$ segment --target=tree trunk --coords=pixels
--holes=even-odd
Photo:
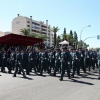
[[[56,45],[56,33],[54,33],[54,49]]]

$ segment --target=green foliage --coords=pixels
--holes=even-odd
[[[20,30],[21,34],[22,34],[26,36],[37,38],[43,39],[41,40],[44,41],[47,39],[47,36],[39,34],[34,33],[30,33],[29,29],[23,28],[25,29],[22,29]]]
[[[81,46],[81,42],[82,42],[82,46],[85,48],[87,48],[89,45],[84,42],[85,41],[79,41],[78,44],[79,49]]]
[[[65,39],[66,41],[68,37],[68,35],[63,33],[62,35],[61,33],[61,36],[64,42]]]
[[[51,30],[55,35],[59,30],[59,28],[54,26],[54,27],[51,28]]]
[[[34,33],[29,34],[30,38],[31,37],[37,38],[38,36],[38,34]]]
[[[68,34],[67,37],[67,39],[71,46],[72,44],[73,46],[74,39],[72,35],[70,34]]]
[[[46,41],[47,38],[49,38],[45,35],[38,34],[37,37],[38,38],[42,39],[42,41]]]
[[[54,48],[56,45],[56,34],[59,30],[59,28],[54,26],[54,27],[51,28],[51,30],[54,34]]]
[[[59,35],[58,35],[57,39],[56,37],[57,47],[59,47],[59,42],[61,42],[61,39]]]
[[[21,34],[26,35],[24,36],[29,36],[30,32],[30,30],[25,28],[20,30]]]
[[[64,28],[64,30],[63,34],[66,34],[66,28]]]

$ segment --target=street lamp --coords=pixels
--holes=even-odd
[[[89,25],[85,27],[81,30],[80,37],[80,46],[82,49],[82,44],[81,35],[83,30],[88,27],[91,27],[91,25]]]
[[[87,37],[86,39],[85,38],[83,42],[85,42],[85,40],[89,39],[90,38],[94,38],[98,36],[94,36],[92,37]],[[84,47],[84,43],[83,44],[83,49]]]

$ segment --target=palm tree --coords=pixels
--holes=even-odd
[[[61,39],[59,35],[58,35],[57,39],[56,37],[57,47],[59,47],[59,42],[61,42]]]
[[[42,39],[43,42],[46,41],[47,37],[46,35],[37,34],[36,38],[38,38]]]
[[[38,34],[34,33],[29,34],[28,36],[36,38],[38,37]]]
[[[56,45],[56,34],[59,30],[59,28],[54,26],[51,30],[54,34],[54,49]]]
[[[21,34],[26,35],[24,36],[29,36],[30,32],[30,30],[25,28],[20,30]]]

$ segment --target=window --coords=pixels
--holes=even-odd
[[[32,22],[32,24],[35,24],[35,22]]]
[[[27,23],[30,23],[28,20]]]
[[[31,23],[38,26],[40,26],[40,24],[33,22]]]
[[[17,24],[21,22],[19,22],[19,21],[15,23]]]
[[[30,27],[30,25],[27,25],[27,27]]]
[[[32,28],[37,29],[41,30],[40,29],[40,28],[33,25]]]

